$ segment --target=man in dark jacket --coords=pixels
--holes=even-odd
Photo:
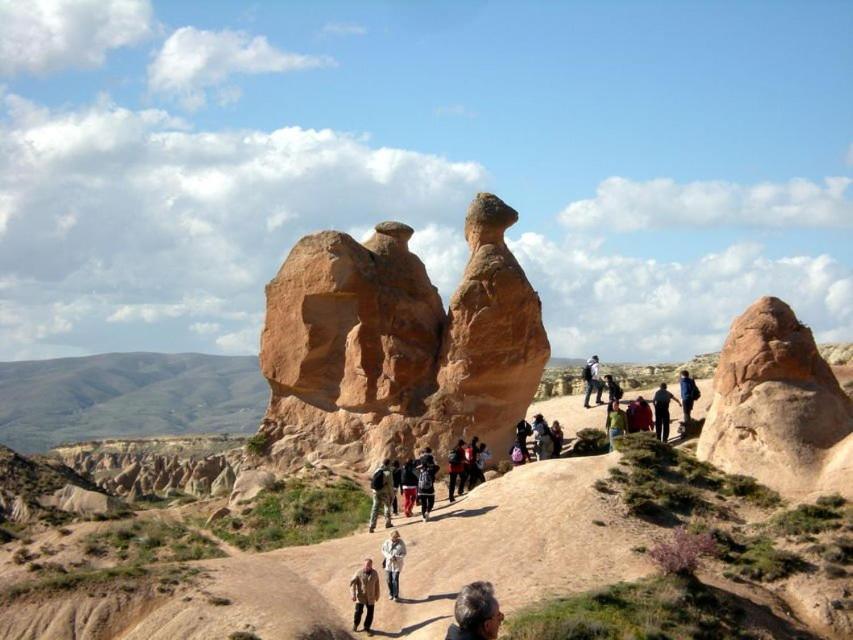
[[[456,600],[454,611],[456,624],[449,627],[445,640],[495,640],[498,636],[500,626],[505,616],[500,610],[500,605],[494,595],[494,588],[490,582],[477,581],[463,587]]]

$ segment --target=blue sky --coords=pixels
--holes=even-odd
[[[853,214],[853,58],[853,4],[847,2],[317,3],[134,2],[126,23],[104,16],[112,3],[38,2],[6,8],[0,35],[6,103],[4,134],[18,153],[41,133],[74,139],[73,130],[128,142],[126,146],[62,148],[63,161],[43,144],[26,175],[11,161],[2,167],[11,204],[0,243],[11,250],[0,264],[0,326],[8,341],[0,359],[77,355],[112,350],[251,352],[262,317],[262,287],[298,235],[330,224],[357,234],[388,217],[405,219],[424,232],[419,249],[445,299],[452,291],[467,256],[457,233],[467,200],[479,189],[492,190],[522,213],[508,239],[541,295],[555,355],[611,352],[611,359],[681,359],[718,347],[733,316],[764,292],[786,298],[822,340],[853,340],[853,271],[849,252]],[[299,129],[283,154],[299,163],[308,129],[331,130],[334,169],[319,171],[311,150],[298,180],[287,173],[287,188],[258,191],[249,156],[265,153],[266,145],[225,150],[175,163],[159,145],[162,137],[201,136],[219,141],[238,132],[266,136],[287,126]],[[191,185],[208,186],[230,167],[242,167],[234,187],[215,202]],[[139,231],[126,237],[97,238],[106,209],[112,221],[126,214]],[[235,267],[247,272],[228,286],[181,273]],[[415,154],[366,178],[359,166],[386,162],[381,148]],[[52,11],[67,23],[63,38],[45,36],[38,14]],[[179,74],[205,42],[214,57],[194,75]],[[174,226],[162,225],[162,204],[146,200],[161,179]],[[196,182],[178,185],[156,167],[167,166]],[[258,196],[251,209],[229,198],[245,189]],[[59,235],[25,233],[28,225],[59,225]],[[260,232],[236,238],[233,228],[256,224]],[[41,180],[68,187],[46,195]],[[109,193],[96,176],[113,175]],[[211,246],[196,255],[199,237]],[[127,269],[150,259],[150,269]],[[55,254],[75,256],[63,264]]]

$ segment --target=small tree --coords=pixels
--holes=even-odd
[[[716,555],[717,549],[716,543],[710,533],[690,533],[683,527],[678,527],[674,532],[672,542],[662,542],[651,549],[648,554],[655,563],[662,569],[665,574],[692,575],[699,567],[703,555]]]

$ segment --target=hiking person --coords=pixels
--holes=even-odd
[[[526,442],[520,441],[517,439],[512,445],[509,450],[510,459],[514,467],[525,464],[528,456],[526,450]]]
[[[405,463],[402,470],[402,491],[404,504],[403,509],[405,517],[411,517],[414,506],[417,501],[417,493],[418,477],[416,471],[414,460],[410,458]]]
[[[491,457],[491,452],[489,452],[485,443],[479,443],[475,456],[475,462],[469,477],[468,491],[470,492],[476,485],[485,482],[485,477],[484,472],[486,463]]]
[[[608,415],[608,421],[607,430],[610,442],[610,447],[609,451],[612,452],[616,450],[616,440],[620,440],[625,434],[628,428],[627,415],[625,411],[621,409],[619,400],[614,400],[611,406]]]
[[[457,597],[454,608],[454,616],[457,624],[451,624],[444,640],[495,640],[498,636],[500,627],[505,615],[500,610],[500,605],[495,597],[493,585],[489,582],[479,581],[464,586]]]
[[[656,437],[662,442],[666,443],[669,438],[670,421],[669,406],[670,401],[674,401],[680,405],[679,401],[672,393],[668,391],[666,383],[661,383],[659,390],[655,393],[653,400],[655,411],[655,429]]]
[[[351,596],[355,606],[353,622],[353,631],[357,631],[365,608],[367,609],[364,623],[364,629],[368,635],[373,635],[371,630],[374,614],[374,606],[380,595],[380,583],[378,574],[373,568],[371,558],[365,558],[363,567],[357,571],[350,581]]]
[[[564,434],[559,421],[555,420],[554,421],[551,426],[551,432],[553,443],[553,447],[552,458],[558,458],[561,456],[561,452],[564,442]]]
[[[651,406],[641,395],[628,405],[627,413],[628,419],[628,432],[631,433],[649,431],[654,431],[654,420]]]
[[[516,443],[519,443],[523,456],[525,463],[529,457],[529,453],[527,447],[527,437],[533,434],[532,426],[525,420],[523,419],[516,424]],[[512,452],[512,446],[510,450]]]
[[[542,414],[536,414],[534,417],[533,429],[535,441],[534,447],[534,451],[539,461],[549,459],[553,451],[553,443],[550,429]]]
[[[370,534],[374,532],[380,508],[382,509],[385,520],[385,528],[392,528],[391,513],[394,490],[390,459],[386,458],[381,465],[374,472],[371,479],[371,487],[373,495],[373,501],[371,511],[369,530]]]
[[[458,495],[461,497],[464,493],[464,486],[466,477],[465,470],[465,459],[464,448],[466,443],[463,439],[459,439],[457,445],[448,453],[449,489],[449,502],[455,502],[454,495],[456,491],[458,481]]]
[[[396,601],[399,597],[399,576],[403,566],[403,560],[406,555],[406,546],[400,535],[399,531],[394,530],[389,538],[383,544],[381,550],[384,557],[383,566],[386,572],[386,576],[389,593],[389,599]]]
[[[695,380],[690,377],[689,371],[683,370],[680,375],[680,391],[683,414],[683,418],[682,427],[686,430],[692,422],[691,414],[695,400],[697,400],[701,397],[701,393],[696,385]]]
[[[609,423],[609,416],[614,400],[620,400],[623,396],[623,391],[617,382],[614,380],[612,375],[609,374],[604,376],[604,383],[608,391],[607,414],[605,421],[605,430],[607,430],[607,426]]]
[[[394,460],[392,467],[392,483],[394,489],[392,507],[393,515],[398,515],[398,493],[402,494],[402,469],[399,460]]]
[[[589,402],[593,390],[596,390],[596,405],[604,404],[601,398],[603,391],[603,387],[599,375],[599,356],[593,355],[587,362],[586,366],[582,369],[582,378],[586,384],[586,393],[584,401],[584,407],[588,409],[591,408]]]
[[[418,473],[417,493],[421,506],[421,513],[423,522],[429,521],[429,515],[433,508],[435,499],[435,490],[434,486],[435,478],[438,468],[433,457],[431,448],[427,447],[420,458],[420,462],[417,467]]]
[[[463,448],[464,453],[465,471],[465,475],[468,480],[468,491],[473,487],[477,480],[477,474],[476,459],[479,442],[479,436],[474,436],[469,444]]]

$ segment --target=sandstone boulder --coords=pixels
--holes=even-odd
[[[261,469],[243,470],[237,477],[229,501],[230,505],[249,501],[255,497],[262,491],[271,488],[275,482],[275,477],[271,472]]]
[[[849,398],[841,389],[831,369],[820,355],[810,329],[798,321],[792,309],[778,298],[765,297],[758,300],[734,321],[722,351],[714,382],[714,397],[698,446],[697,455],[728,471],[749,475],[789,496],[799,496],[813,492],[839,490],[850,496],[852,486],[849,482],[851,468],[838,460],[848,459],[853,428],[853,407]]]
[[[53,507],[68,512],[88,517],[109,515],[121,510],[123,505],[121,500],[103,493],[87,490],[79,486],[69,484],[52,494],[43,496],[38,500],[43,507]]]

